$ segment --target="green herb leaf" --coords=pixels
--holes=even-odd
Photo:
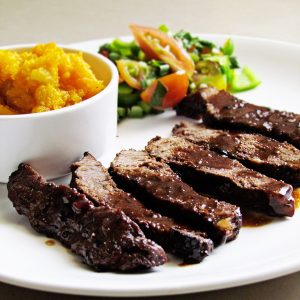
[[[143,90],[147,88],[149,85],[147,79],[141,79],[140,83]]]
[[[224,44],[223,47],[220,48],[220,49],[224,54],[229,56],[233,54],[234,50],[234,45],[231,39],[227,39]]]
[[[109,43],[105,43],[107,44],[102,44],[104,45],[100,46],[99,51],[100,52],[103,50],[110,51],[111,50],[110,45]]]
[[[199,55],[197,55],[197,54],[192,52],[191,54],[190,52],[190,55],[192,59],[195,63],[199,61],[200,59]]]
[[[140,48],[135,41],[127,42],[123,41],[119,39],[114,39],[111,43],[107,43],[101,46],[99,50],[99,52],[106,50],[109,54],[109,58],[113,61],[115,62],[115,60],[122,58],[127,58],[136,60],[140,60],[142,59],[138,59],[141,55],[142,50],[141,52]]]
[[[164,76],[168,74],[170,70],[170,66],[167,64],[163,64],[159,66],[159,75],[160,77]]]
[[[215,48],[217,46],[215,44],[211,42],[206,40],[201,40],[200,38],[200,41],[202,45],[211,49]]]
[[[233,69],[235,69],[239,68],[239,64],[236,58],[237,57],[231,56],[229,57],[230,61],[232,70]]]
[[[157,85],[152,97],[151,102],[150,102],[152,106],[162,106],[163,102],[163,99],[167,92],[167,88],[158,80]]]
[[[168,74],[170,70],[170,66],[167,64],[165,62],[152,59],[152,60],[149,61],[148,64],[149,65],[154,68],[155,68],[155,77],[160,77],[164,76]]]
[[[158,29],[163,32],[168,33],[169,31],[168,27],[164,24],[163,24],[159,26]]]
[[[154,67],[158,67],[162,64],[165,64],[163,62],[153,59],[148,62],[149,65]]]

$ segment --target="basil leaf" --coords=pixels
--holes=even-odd
[[[159,66],[159,76],[162,77],[168,74],[170,70],[170,66],[167,64],[163,64]]]
[[[168,74],[170,70],[170,66],[167,64],[165,62],[152,59],[148,63],[148,65],[153,66],[151,67],[155,68],[156,77],[160,77],[164,76]]]
[[[167,88],[158,80],[157,85],[152,97],[151,101],[151,105],[154,106],[162,106],[163,102],[163,99],[167,92]]]
[[[237,59],[235,58],[237,57],[231,56],[228,58],[230,59],[231,67],[232,69],[236,69],[240,67],[239,66]]]
[[[199,41],[200,41],[202,45],[211,49],[216,48],[216,45],[213,43],[209,41],[200,39]]]

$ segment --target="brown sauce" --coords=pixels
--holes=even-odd
[[[178,266],[180,267],[184,267],[192,265],[194,263],[191,263],[183,261],[184,262],[179,263]]]
[[[300,207],[300,188],[296,188],[295,190],[294,188],[293,195],[295,202],[295,207],[296,209]]]
[[[211,169],[230,169],[235,166],[234,165],[233,161],[230,159],[221,156],[212,151],[208,150],[203,150],[195,146],[196,147],[190,148],[175,148],[177,160],[186,162],[197,168],[207,167]]]
[[[55,241],[53,240],[46,240],[45,243],[47,246],[54,246],[55,245]]]
[[[248,212],[243,211],[245,212],[242,212],[242,226],[245,227],[258,227],[263,226],[269,224],[274,220],[272,217],[268,216],[255,212],[251,212],[247,211]]]

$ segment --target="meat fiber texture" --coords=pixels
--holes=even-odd
[[[147,208],[143,203],[124,191],[118,188],[103,165],[98,161],[89,153],[85,153],[84,157],[79,161],[72,165],[72,181],[71,185],[84,194],[97,205],[105,204],[113,208],[121,210],[129,217],[138,224],[148,238],[152,239],[163,247],[167,251],[181,258],[186,262],[199,262],[211,252],[213,248],[213,242],[209,239],[205,233],[191,229],[175,221],[171,218],[162,215],[158,212]]]
[[[97,207],[83,195],[75,190],[63,185],[58,186],[52,183],[47,183],[29,164],[21,164],[17,170],[11,174],[8,184],[8,196],[19,214],[26,216],[34,229],[41,233],[59,240],[67,247],[82,258],[83,262],[98,271],[133,271],[150,268],[165,263],[167,258],[163,249],[152,241],[146,238],[140,228],[122,212],[104,205]]]
[[[174,136],[169,138],[154,138],[148,144],[146,149],[150,155],[169,164],[173,170],[179,173],[183,180],[200,192],[203,192],[235,204],[247,209],[257,211],[276,216],[293,216],[295,207],[292,195],[293,187],[285,183],[266,176],[253,170],[247,168],[237,161],[220,155],[215,152],[205,149],[188,141],[183,138]]]
[[[258,134],[245,133],[236,131],[230,131],[208,128],[202,124],[182,122],[173,128],[173,135],[182,137],[198,145],[235,159],[239,161],[244,165],[266,175],[286,182],[295,186],[300,186],[300,150],[286,142],[280,142],[265,136]]]
[[[190,186],[181,181],[180,177],[170,169],[168,165],[155,159],[150,157],[147,152],[143,151],[129,150],[124,150],[118,153],[109,170],[112,176],[118,185],[128,192],[130,192],[138,198],[143,200],[146,205],[162,213],[191,226],[207,233],[210,238],[214,241],[215,245],[235,239],[239,231],[241,224],[241,216],[239,208],[233,205],[200,195],[193,190]]]
[[[300,115],[295,113],[276,110],[261,106],[255,105],[239,99],[225,91],[220,91],[214,88],[203,88],[192,94],[185,97],[176,108],[177,114],[197,119],[203,118],[204,122],[212,126],[230,129],[260,133],[271,137],[280,141],[286,141],[292,144],[300,150]]]

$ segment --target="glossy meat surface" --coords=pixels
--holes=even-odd
[[[206,232],[216,245],[236,238],[241,225],[241,216],[239,208],[230,204],[200,195],[193,190],[190,186],[181,181],[180,177],[172,171],[168,165],[155,159],[150,157],[147,152],[143,151],[129,150],[123,150],[117,155],[110,168],[110,172],[116,182],[125,190],[134,194],[137,198],[142,199],[146,205],[160,211],[164,214],[168,215],[188,225]]]
[[[97,205],[104,203],[110,207],[118,209],[122,211],[129,217],[138,224],[148,238],[150,238],[162,246],[166,250],[181,258],[185,261],[196,262],[200,261],[212,251],[213,245],[212,241],[208,239],[205,233],[188,228],[168,217],[163,216],[159,213],[147,208],[143,203],[124,191],[117,188],[115,183],[110,176],[108,172],[99,161],[97,161],[90,153],[85,153],[84,157],[79,161],[72,165],[72,186],[84,194]]]
[[[18,169],[10,176],[8,184],[8,196],[19,214],[24,215],[28,218],[31,225],[35,230],[50,237],[57,239],[82,258],[83,262],[98,271],[112,270],[117,271],[134,271],[160,265],[166,262],[167,258],[162,248],[150,240],[146,239],[139,227],[122,212],[104,205],[97,207],[83,195],[75,190],[63,185],[58,186],[52,183],[47,183],[29,164],[21,164]]]
[[[174,136],[170,138],[155,138],[149,142],[146,148],[150,155],[164,161],[170,165],[172,169],[179,173],[183,180],[189,184],[199,192],[203,192],[243,207],[268,214],[278,216],[293,216],[295,207],[292,195],[293,188],[289,185],[281,181],[279,181],[247,168],[237,161],[220,155],[215,152],[205,149],[188,141],[183,138]]]
[[[271,109],[267,107],[258,106],[239,99],[225,91],[220,91],[214,88],[203,88],[193,94],[186,96],[178,106],[176,110],[178,115],[184,115],[193,118],[198,119],[203,117],[204,122],[213,126],[237,130],[241,130],[259,133],[269,136],[280,141],[286,141],[292,144],[300,150],[300,115],[294,113],[276,110]]]
[[[186,123],[177,124],[173,129],[173,135],[182,137],[198,145],[217,152],[220,154],[236,159],[246,166],[269,176],[296,186],[300,186],[300,151],[292,145],[285,142],[280,142],[265,136],[258,134],[245,133],[233,131],[228,131],[208,128],[200,124]]]

